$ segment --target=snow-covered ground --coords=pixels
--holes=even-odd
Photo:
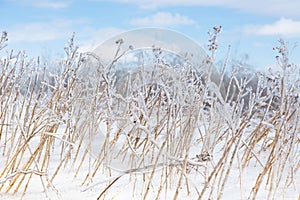
[[[61,170],[55,178],[51,187],[47,187],[45,192],[42,186],[40,176],[33,176],[25,195],[20,192],[15,194],[0,192],[0,199],[7,200],[12,200],[22,199],[26,200],[37,199],[60,199],[67,200],[96,199],[106,187],[120,175],[122,175],[106,192],[103,199],[142,199],[147,185],[147,180],[150,177],[152,170],[147,168],[131,173],[126,174],[126,165],[120,163],[119,170],[116,162],[111,169],[110,175],[106,170],[100,169],[96,175],[89,184],[82,185],[84,179],[90,167],[87,160],[83,165],[79,173],[75,176],[78,163],[74,165],[70,162],[65,168]],[[263,168],[257,163],[250,164],[241,172],[238,164],[235,160],[224,189],[223,195],[221,199],[229,200],[240,199],[247,199],[259,173]],[[178,199],[197,199],[203,187],[204,181],[203,173],[205,167],[213,168],[211,162],[202,162],[203,166],[199,165],[197,170],[190,169],[186,174],[186,178],[182,178],[182,183],[179,189]],[[173,199],[178,181],[178,176],[179,172],[173,167],[173,171],[167,180],[168,190],[164,184],[158,199]],[[280,199],[295,200],[299,198],[300,184],[300,176],[298,172],[294,178],[294,183],[289,188],[279,192],[273,199]],[[149,194],[146,199],[155,199],[163,174],[167,172],[170,168],[165,168],[159,165],[155,172],[154,177],[149,189]],[[60,154],[54,150],[51,159],[48,174],[53,174],[60,161]],[[193,158],[199,151],[199,144],[195,141],[189,152],[191,163]],[[268,188],[262,187],[256,199],[261,200],[267,199],[268,192]],[[222,151],[217,151],[213,159],[213,165],[221,157]],[[5,158],[0,155],[0,163],[5,163]],[[55,148],[59,149],[61,147],[58,141]],[[205,195],[203,199],[208,199]],[[46,178],[43,182],[47,183]],[[186,191],[190,191],[189,195]],[[0,170],[3,168],[2,164]],[[191,165],[189,167],[196,167]],[[218,182],[213,184],[219,184]]]

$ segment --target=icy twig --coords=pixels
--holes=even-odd
[[[2,184],[9,180],[13,178],[17,175],[20,174],[25,174],[23,175],[30,174],[34,174],[40,176],[45,176],[48,174],[45,172],[43,172],[35,170],[18,170],[10,174],[4,178],[1,178],[0,180],[0,184]]]
[[[109,166],[109,168],[120,173],[120,174],[110,178],[106,179],[105,179],[94,184],[81,190],[81,192],[84,192],[90,189],[96,187],[94,186],[100,185],[104,183],[112,181],[114,182],[123,176],[127,174],[138,173],[148,173],[152,172],[152,171],[155,166],[157,170],[158,169],[161,167],[168,166],[168,167],[175,166],[181,166],[184,161],[184,159],[182,158],[169,157],[170,160],[176,161],[176,163],[171,163],[167,164],[163,163],[154,164],[143,167],[130,169],[126,170],[122,170]],[[187,165],[190,166],[204,166],[203,163],[200,162],[196,162],[190,159],[187,159]]]
[[[63,142],[68,144],[74,147],[75,145],[75,144],[65,139],[64,139],[57,134],[49,132],[45,132],[44,134],[55,137],[56,138],[62,141]]]

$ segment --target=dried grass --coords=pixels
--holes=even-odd
[[[75,166],[76,170],[74,176],[83,180],[84,191],[107,184],[97,199],[101,199],[117,181],[125,175],[130,175],[132,182],[143,181],[142,199],[150,198],[148,193],[154,193],[157,200],[171,191],[173,199],[178,199],[183,187],[187,196],[195,192],[199,199],[221,199],[233,168],[233,163],[238,163],[241,192],[243,185],[243,173],[249,165],[257,164],[260,171],[249,195],[249,199],[255,199],[264,186],[269,191],[268,198],[273,199],[279,194],[284,194],[285,189],[295,184],[295,175],[299,169],[299,103],[298,96],[300,88],[294,83],[300,80],[290,76],[298,69],[288,61],[287,44],[280,40],[278,63],[282,73],[270,81],[268,77],[274,74],[259,74],[257,88],[249,89],[253,76],[245,75],[241,79],[235,67],[230,76],[226,76],[227,59],[221,74],[221,83],[216,83],[210,80],[211,67],[206,74],[199,75],[193,66],[185,66],[180,71],[162,63],[159,54],[155,54],[157,59],[153,66],[142,68],[134,74],[127,74],[122,80],[124,91],[116,89],[119,83],[117,79],[118,72],[113,67],[126,52],[120,52],[121,41],[118,44],[115,58],[110,65],[104,65],[95,54],[79,54],[72,37],[66,49],[67,58],[60,65],[60,70],[54,74],[49,72],[47,66],[42,67],[39,61],[28,61],[21,52],[16,55],[12,52],[1,60],[0,95],[0,127],[1,155],[6,162],[0,169],[0,191],[8,193],[26,193],[30,188],[30,183],[33,176],[38,176],[45,192],[54,187],[53,182],[58,173],[64,168],[70,165]],[[220,32],[217,26],[211,34],[210,47],[212,55],[208,63],[213,64],[216,48],[216,37]],[[97,151],[92,148],[94,137],[103,131],[103,140]],[[55,152],[60,154],[60,162],[54,171],[50,171],[52,157]],[[97,183],[97,173],[113,177]],[[191,146],[198,145],[199,153],[191,156]],[[0,50],[5,47],[6,35],[4,32],[0,44]],[[78,177],[85,164],[89,166],[83,177]],[[203,184],[194,183],[189,174],[197,177]],[[222,84],[228,77],[225,94]],[[120,170],[113,165],[116,161],[120,162]],[[91,60],[95,64],[91,70]]]

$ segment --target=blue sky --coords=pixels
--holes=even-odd
[[[300,63],[300,47],[293,48],[300,40],[300,1],[296,0],[247,0],[243,1],[237,0],[121,0],[106,1],[102,0],[0,0],[0,31],[7,31],[9,36],[9,45],[7,49],[25,50],[29,57],[43,56],[51,59],[63,55],[63,48],[74,31],[77,44],[81,51],[92,50],[102,42],[119,33],[126,31],[144,27],[155,27],[166,28],[180,32],[195,40],[207,51],[207,42],[208,38],[207,31],[215,25],[222,25],[223,30],[218,40],[220,47],[217,53],[217,59],[224,59],[228,46],[231,45],[231,59],[244,60],[249,64],[259,68],[274,65],[276,52],[271,49],[278,44],[278,39],[282,38],[290,43],[291,60],[297,64]]]

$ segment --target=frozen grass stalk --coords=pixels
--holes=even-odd
[[[209,42],[208,49],[211,54],[201,66],[201,75],[198,68],[187,61],[173,66],[165,56],[164,51],[158,47],[153,47],[148,53],[153,63],[142,63],[137,70],[128,72],[117,67],[127,54],[134,50],[130,47],[122,48],[125,43],[122,39],[116,41],[116,51],[110,63],[105,63],[94,53],[79,53],[73,35],[65,48],[66,58],[58,64],[57,70],[41,63],[39,59],[28,61],[24,53],[9,52],[1,61],[0,94],[0,155],[4,165],[0,166],[0,191],[4,193],[21,193],[25,195],[31,190],[31,184],[37,177],[46,195],[52,187],[55,191],[55,180],[65,168],[70,169],[71,164],[75,169],[74,178],[82,180],[83,192],[99,190],[98,199],[119,197],[126,190],[131,192],[131,197],[139,199],[177,199],[198,197],[198,199],[223,199],[234,173],[238,168],[241,198],[257,199],[264,193],[267,194],[261,198],[273,199],[285,195],[287,190],[296,187],[300,165],[299,114],[299,67],[290,63],[287,43],[280,39],[278,47],[274,48],[278,53],[275,60],[279,67],[277,71],[273,69],[267,72],[253,73],[240,63],[232,63],[230,56],[230,46],[218,80],[214,69],[218,44],[217,40],[222,26],[215,26],[209,33]],[[244,181],[247,175],[247,170],[259,170],[253,179],[253,186]],[[7,33],[3,31],[0,41],[0,51],[6,47]],[[141,55],[140,60],[147,60],[146,54]],[[59,160],[54,163],[57,158],[53,155],[59,155]],[[120,188],[116,193],[114,188]]]

